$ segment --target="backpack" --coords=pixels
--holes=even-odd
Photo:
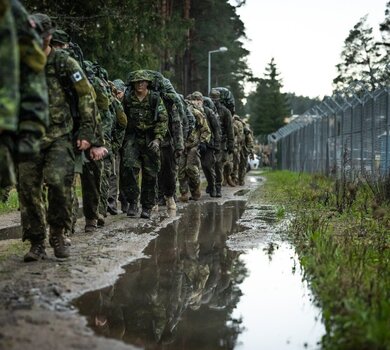
[[[235,113],[235,100],[233,95],[231,91],[228,89],[224,87],[216,87],[212,89],[214,89],[218,90],[220,93],[220,100],[223,105],[228,108],[232,115],[236,114]]]

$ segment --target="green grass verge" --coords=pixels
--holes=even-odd
[[[321,343],[322,349],[355,349],[390,349],[390,207],[382,203],[379,209],[368,187],[361,183],[357,189],[346,183],[343,191],[330,179],[316,175],[301,174],[284,171],[272,171],[261,174],[266,178],[265,184],[252,194],[252,201],[265,201],[278,205],[295,214],[288,236],[295,246],[307,279],[322,310],[326,331]]]

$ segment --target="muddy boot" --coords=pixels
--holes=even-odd
[[[229,175],[227,178],[227,183],[228,183],[230,187],[236,187],[236,185],[233,180]]]
[[[142,211],[140,217],[146,219],[150,219],[151,215],[152,209],[146,208],[142,208]]]
[[[191,195],[190,200],[198,201],[200,199],[201,195],[200,187],[199,186],[193,191],[191,191]]]
[[[96,231],[97,229],[97,220],[95,219],[85,219],[85,231],[86,233],[90,233]]]
[[[181,196],[179,198],[180,201],[184,203],[187,203],[189,200],[189,196],[188,192],[184,192],[186,193],[181,193]]]
[[[58,258],[68,258],[70,255],[70,249],[68,245],[66,244],[65,239],[64,230],[61,228],[57,228],[51,227],[50,230],[49,244],[53,247],[54,251],[54,255]]]
[[[211,186],[211,189],[209,193],[210,197],[216,197],[217,195],[216,189],[214,185],[212,188]]]
[[[220,185],[216,185],[216,197],[222,197],[221,191],[221,187]]]
[[[45,249],[45,246],[43,241],[39,242],[31,242],[31,246],[29,252],[27,252],[24,256],[24,262],[32,262],[42,260],[46,258],[47,256]]]
[[[166,197],[166,202],[167,210],[176,210],[177,208],[175,201],[173,197]]]
[[[212,188],[208,185],[205,190],[206,193],[210,194],[211,189]]]
[[[111,214],[112,215],[116,215],[118,214],[118,210],[116,204],[116,202],[114,201],[109,201],[107,207],[107,212]]]
[[[158,200],[157,204],[160,206],[164,206],[166,205],[166,201],[164,197],[165,196],[162,196],[158,198]]]
[[[239,182],[239,186],[245,186],[245,181],[244,180],[240,180]]]
[[[101,214],[99,214],[98,217],[97,222],[97,226],[98,228],[103,227],[104,227],[105,223],[105,219],[103,215]]]
[[[137,204],[133,203],[129,203],[128,209],[127,212],[127,216],[131,217],[135,217],[138,213],[138,208]]]

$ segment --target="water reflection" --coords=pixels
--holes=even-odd
[[[163,229],[158,237],[147,248],[145,252],[149,257],[130,265],[114,286],[88,293],[77,300],[75,304],[88,319],[89,324],[97,334],[120,339],[128,343],[148,349],[229,349],[234,348],[238,334],[241,332],[241,318],[233,319],[231,315],[241,296],[241,292],[237,285],[244,279],[247,273],[244,263],[238,260],[239,253],[230,251],[226,248],[226,239],[228,235],[238,230],[236,223],[244,211],[244,201],[236,201],[220,206],[215,203],[207,203],[201,207],[195,204],[188,207],[182,218]]]

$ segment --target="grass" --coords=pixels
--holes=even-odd
[[[0,214],[2,214],[9,213],[9,212],[17,210],[19,206],[19,203],[17,191],[14,189],[12,189],[9,194],[9,196],[6,202],[0,202]]]
[[[256,199],[276,204],[287,211],[295,214],[288,236],[295,246],[307,279],[322,310],[323,320],[327,331],[322,340],[321,348],[334,350],[341,349],[390,349],[390,207],[383,200],[379,209],[377,200],[367,184],[361,183],[357,186],[348,183],[342,184],[343,189],[330,179],[317,175],[299,174],[286,171],[275,171],[262,174],[266,179],[265,185],[259,188],[254,195]]]

